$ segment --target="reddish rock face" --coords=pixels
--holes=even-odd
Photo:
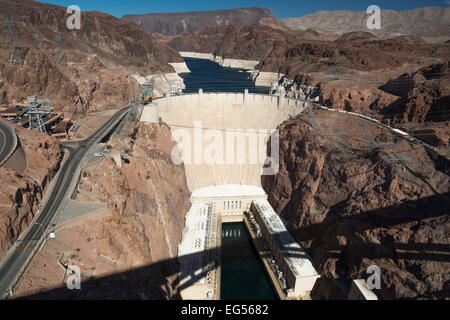
[[[17,171],[12,169],[6,169],[0,166],[0,259],[2,259],[8,250],[20,235],[29,225],[38,209],[39,203],[42,199],[44,191],[59,169],[63,154],[62,147],[57,139],[55,139],[45,134],[23,128],[16,126],[20,143],[19,149],[23,148],[23,154],[18,149],[16,157],[21,157],[17,161],[26,163],[26,169]]]
[[[176,280],[178,270],[177,253],[184,225],[184,218],[190,207],[189,193],[183,166],[174,165],[171,159],[172,148],[176,145],[171,140],[170,129],[165,125],[157,126],[140,123],[134,129],[126,143],[129,155],[123,157],[120,168],[113,159],[108,157],[98,164],[85,169],[81,179],[80,190],[76,200],[83,202],[101,202],[107,204],[107,210],[81,218],[58,229],[56,241],[49,241],[41,252],[37,254],[15,291],[16,295],[39,299],[174,299],[179,298]],[[61,265],[79,265],[83,273],[82,291],[74,292],[60,286],[65,272]]]
[[[27,0],[20,1],[0,0],[0,24],[11,23],[12,33],[4,26],[0,27],[0,96],[4,104],[23,103],[28,96],[42,96],[52,100],[52,106],[66,111],[87,112],[94,110],[114,109],[125,105],[136,96],[138,89],[137,83],[131,75],[136,73],[146,75],[162,72],[174,72],[168,62],[183,62],[182,58],[172,49],[157,42],[143,29],[132,23],[121,20],[109,15],[97,12],[81,12],[81,30],[68,30],[65,24],[69,16],[66,12],[66,8]]]
[[[416,72],[409,74],[405,74],[385,84],[381,89],[389,93],[399,96],[401,98],[384,111],[385,115],[390,118],[392,122],[407,122],[409,121],[422,123],[426,121],[431,122],[442,122],[450,120],[449,108],[450,102],[450,61],[445,63],[435,64],[421,69]]]
[[[350,33],[338,38],[324,35],[315,31],[303,32],[286,31],[259,25],[242,26],[238,25],[209,27],[172,40],[167,44],[179,51],[193,51],[211,53],[233,59],[256,60],[262,61],[255,69],[270,72],[279,72],[285,74],[292,80],[297,74],[311,72],[327,72],[333,74],[347,73],[351,70],[366,71],[377,71],[396,68],[415,63],[419,65],[431,57],[437,57],[436,52],[440,45],[412,43],[401,38],[393,39],[385,39],[377,37],[370,33]],[[443,57],[449,57],[446,43],[443,48]]]
[[[343,292],[329,287],[335,274],[348,285],[352,279],[367,278],[366,270],[371,264],[381,267],[382,288],[374,292],[382,299],[417,298],[448,298],[450,278],[448,272],[450,219],[448,215],[450,183],[448,175],[438,170],[433,160],[423,148],[394,138],[384,131],[354,118],[326,112],[316,112],[315,119],[303,116],[301,121],[287,121],[280,126],[280,172],[275,176],[262,178],[263,185],[275,210],[288,222],[290,230],[311,255],[322,275],[323,281],[329,283],[315,291],[316,297],[342,298]],[[389,143],[381,147],[369,141]]]

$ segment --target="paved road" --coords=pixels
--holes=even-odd
[[[69,197],[72,191],[70,188],[74,180],[78,179],[79,166],[82,159],[84,158],[91,147],[99,142],[119,122],[130,108],[125,108],[117,113],[100,128],[89,138],[77,144],[72,144],[66,147],[70,150],[70,155],[60,170],[56,181],[49,197],[38,217],[22,238],[22,240],[16,242],[18,246],[10,255],[6,257],[0,266],[0,297],[2,297],[8,292],[10,287],[16,279],[28,260],[31,256],[34,250],[33,246],[36,246],[41,238],[45,235],[47,228],[55,216],[62,202]]]
[[[16,137],[14,136],[14,132],[13,128],[12,131],[10,125],[1,120],[0,121],[0,165],[4,162],[13,150],[12,150],[15,146],[15,141]]]

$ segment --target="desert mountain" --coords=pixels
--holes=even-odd
[[[135,97],[138,85],[132,74],[146,75],[174,71],[168,62],[183,62],[182,58],[172,49],[158,42],[142,28],[134,24],[100,12],[82,12],[81,30],[68,30],[66,22],[70,15],[66,13],[66,8],[27,0],[20,1],[0,0],[0,103],[9,104],[24,102],[28,96],[39,96],[51,99],[53,107],[70,111],[77,108],[81,110],[106,109],[122,107]]]
[[[261,62],[256,68],[263,71],[282,73],[293,79],[297,73],[333,71],[337,73],[349,70],[371,71],[395,68],[414,61],[427,60],[437,56],[440,49],[444,58],[447,47],[423,43],[422,45],[413,44],[402,39],[383,39],[369,32],[354,32],[345,34],[333,41],[323,41],[321,33],[310,30],[304,33],[299,33],[275,29],[268,26],[253,25],[247,26],[232,25],[227,26],[211,27],[196,31],[184,36],[172,39],[168,44],[173,48],[179,51],[190,51],[208,53],[233,59],[257,60]]]
[[[450,61],[445,62],[447,63],[432,65],[421,69],[411,74],[404,74],[398,78],[390,81],[380,88],[401,98],[389,107],[385,112],[387,116],[394,114],[391,117],[393,121],[412,121],[417,122],[430,121],[437,122],[450,120],[449,112],[450,100]]]
[[[160,13],[137,15],[124,15],[122,19],[133,22],[145,28],[148,32],[165,36],[173,36],[187,34],[194,31],[208,27],[215,26],[220,26],[233,24],[244,25],[256,24],[267,25],[277,28],[285,29],[283,23],[272,14],[271,10],[254,7],[251,8],[241,8],[224,10],[206,11],[200,11],[173,13]]]
[[[321,111],[299,115],[301,121],[287,121],[280,125],[280,169],[277,175],[263,177],[262,182],[271,203],[288,224],[290,232],[312,257],[321,275],[317,289],[322,286],[324,299],[346,299],[330,291],[337,277],[343,286],[349,286],[352,279],[365,278],[368,265],[378,265],[382,271],[382,289],[375,291],[379,299],[444,299],[448,297],[450,276],[446,269],[448,258],[444,254],[448,246],[446,238],[450,227],[447,208],[450,204],[448,175],[424,148],[399,139],[374,125],[366,124],[341,114]],[[384,159],[408,157],[405,167]],[[390,147],[385,149],[377,147],[369,141],[390,142]],[[323,297],[317,292],[317,300]]]
[[[342,10],[334,11],[321,11],[301,17],[295,18],[286,18],[281,20],[290,28],[304,30],[311,28],[323,31],[342,33],[346,33],[356,31],[370,31],[382,36],[399,35],[417,35],[427,37],[450,37],[450,8],[426,7],[417,9],[400,12],[389,10],[381,10],[381,30],[368,30],[366,23],[369,16],[364,10],[359,12]]]

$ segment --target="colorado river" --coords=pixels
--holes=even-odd
[[[227,223],[222,225],[221,276],[221,300],[273,300],[277,298],[272,288],[264,267],[259,259],[251,241],[250,236],[243,223]]]
[[[224,223],[222,228],[221,267],[220,295],[222,300],[270,300],[277,299],[263,265],[258,256],[244,223]],[[184,58],[186,63],[191,72],[182,74],[186,86],[185,93],[197,92],[200,87],[206,92],[243,92],[246,88],[251,93],[268,93],[269,87],[256,87],[249,78],[249,73],[242,69],[225,68],[214,62],[203,59]]]
[[[250,73],[247,72],[243,69],[236,69],[223,67],[212,61],[204,59],[185,58],[186,63],[191,72],[182,74],[181,75],[184,81],[186,88],[183,92],[188,93],[198,92],[198,88],[202,88],[206,92],[242,92],[248,88],[250,93],[268,93],[269,89],[268,87],[255,86],[253,82],[249,78]]]

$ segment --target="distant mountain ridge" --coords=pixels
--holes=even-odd
[[[345,33],[357,31],[368,31],[382,36],[397,35],[416,35],[426,37],[450,37],[450,8],[429,7],[422,8],[399,12],[391,10],[381,10],[381,30],[369,30],[366,24],[367,20],[370,15],[363,11],[347,11],[343,10],[331,11],[319,11],[315,13],[301,17],[295,18],[285,18],[280,20],[289,28],[297,30],[316,29],[321,31]]]
[[[243,25],[257,24],[262,25],[268,25],[274,28],[286,29],[283,23],[277,18],[273,14],[271,10],[262,8],[253,7],[251,8],[245,8],[229,9],[209,11],[197,11],[173,13],[157,13],[137,15],[124,15],[122,19],[133,22],[141,26],[147,31],[152,34],[156,34],[164,36],[177,36],[187,34],[206,27],[219,26],[234,24]]]

